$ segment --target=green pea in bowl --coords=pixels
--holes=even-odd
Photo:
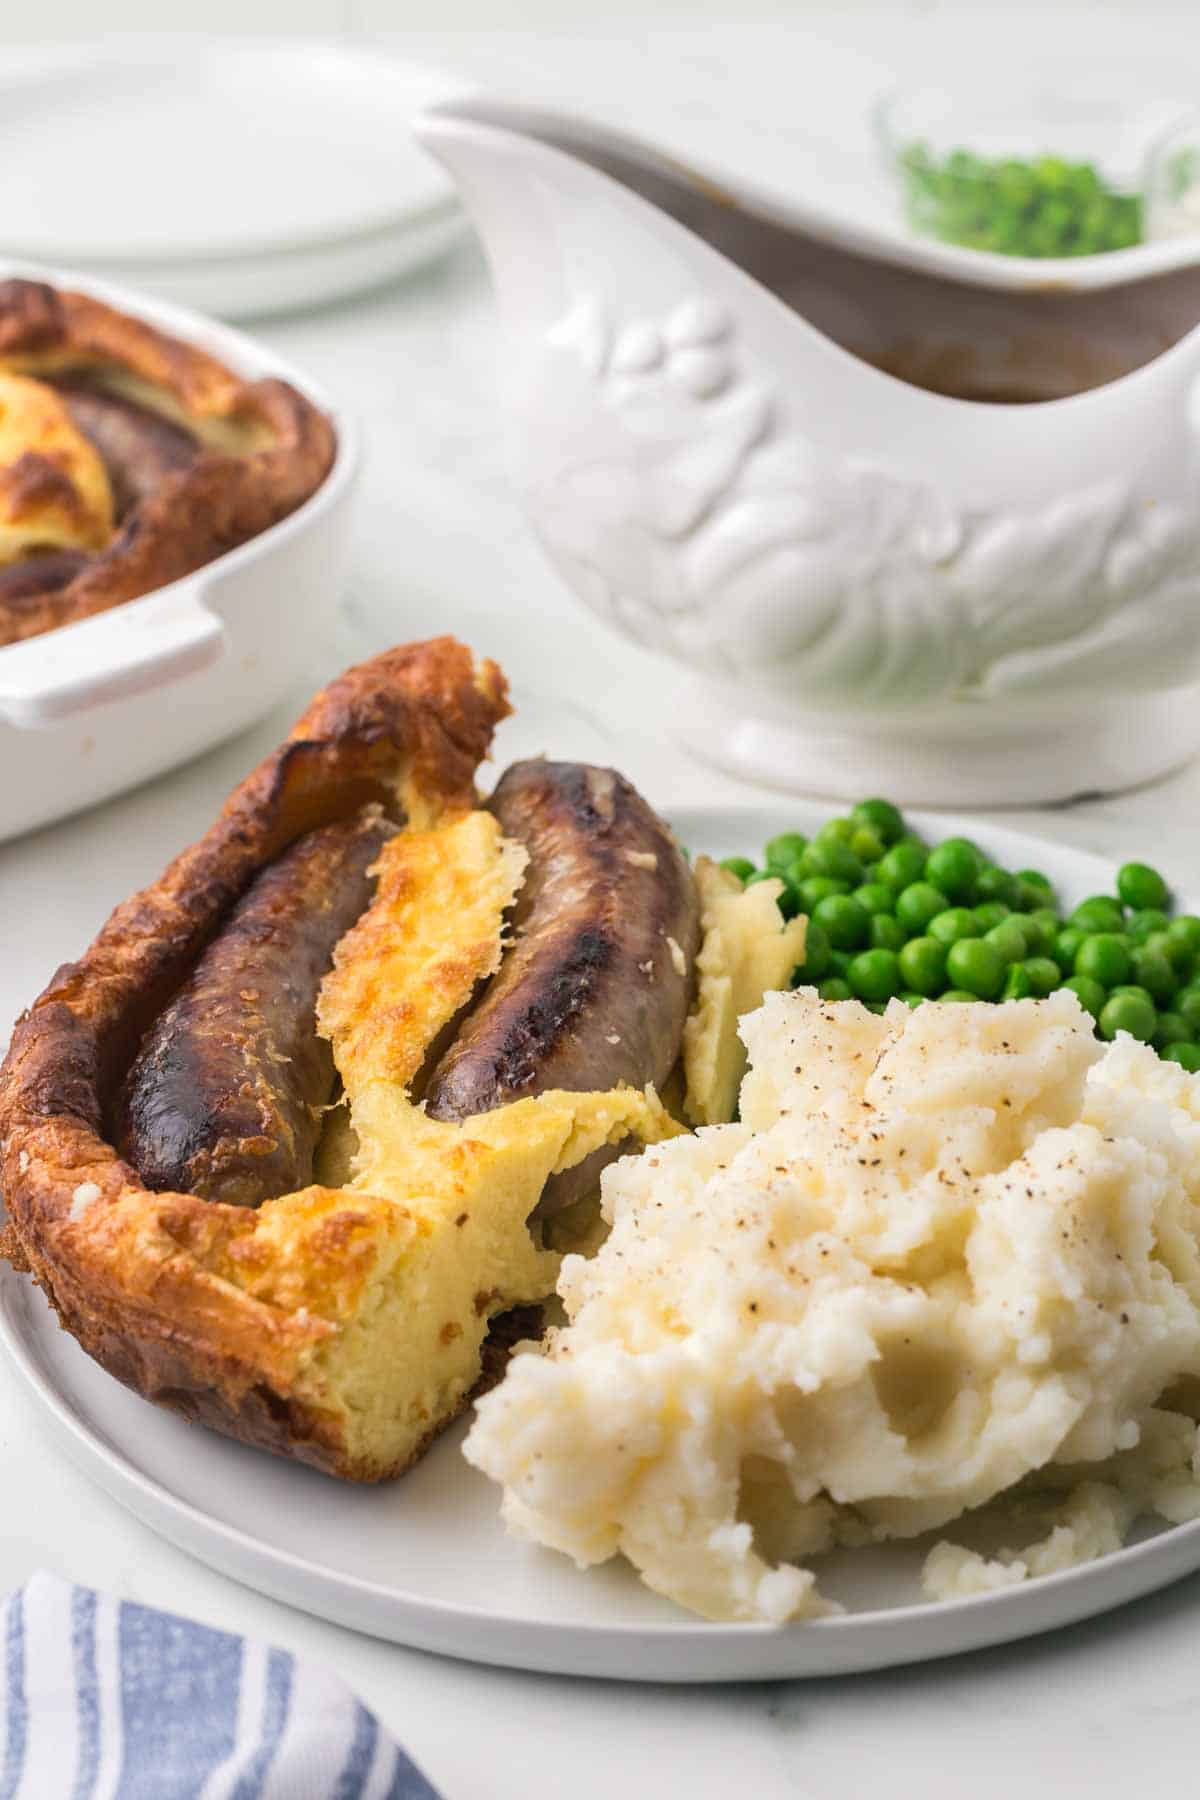
[[[1143,181],[1148,148],[1164,125],[1162,107],[1130,108],[1118,95],[1089,91],[1075,80],[1032,77],[1014,93],[1011,84],[997,80],[974,92],[932,86],[894,89],[876,105],[874,123],[882,154],[895,182],[907,225],[918,235],[986,253],[1037,259],[1082,257],[1131,248],[1145,239]]]

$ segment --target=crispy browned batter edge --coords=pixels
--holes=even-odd
[[[0,1179],[10,1218],[2,1251],[15,1266],[32,1271],[66,1326],[95,1359],[133,1390],[246,1442],[350,1479],[378,1479],[400,1471],[350,1462],[337,1417],[298,1403],[291,1391],[301,1359],[331,1329],[321,1319],[266,1304],[210,1272],[222,1248],[253,1232],[255,1213],[178,1193],[149,1191],[106,1139],[113,1098],[143,1033],[255,875],[301,834],[376,801],[395,807],[398,783],[446,810],[475,804],[474,773],[507,706],[504,676],[449,637],[392,649],[348,671],[317,696],[285,742],[234,791],[210,831],[172,862],[158,881],[117,908],[81,960],[63,965],[18,1024],[0,1075]],[[324,1221],[319,1278],[329,1289],[361,1281],[375,1251],[358,1230],[350,1201]],[[74,1195],[84,1183],[94,1183],[101,1195],[77,1220],[71,1217]]]
[[[0,282],[0,365],[33,375],[116,366],[168,393],[196,419],[226,419],[263,428],[266,445],[243,456],[207,451],[192,466],[167,477],[134,511],[114,543],[65,586],[19,597],[0,607],[0,645],[29,637],[144,595],[191,572],[285,518],[314,493],[329,473],[337,446],[331,421],[289,383],[274,379],[246,382],[205,352],[86,295],[20,279]]]

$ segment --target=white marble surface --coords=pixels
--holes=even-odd
[[[268,1638],[331,1662],[404,1739],[448,1800],[525,1800],[532,1791],[597,1800],[615,1793],[720,1800],[742,1789],[766,1800],[855,1800],[879,1786],[933,1800],[1007,1800],[1012,1792],[1113,1800],[1133,1789],[1152,1794],[1192,1791],[1200,1578],[1074,1631],[946,1664],[852,1680],[698,1690],[591,1684],[458,1665],[354,1636],[246,1592],[160,1542],[77,1475],[55,1448],[20,1390],[0,1382],[0,1592],[39,1566]],[[466,249],[418,282],[315,317],[263,324],[264,335],[362,414],[369,449],[352,586],[327,643],[312,645],[311,680],[390,641],[450,629],[504,661],[527,715],[506,727],[501,757],[538,748],[615,760],[660,803],[763,798],[688,761],[671,743],[675,677],[669,667],[629,651],[569,600],[543,561],[507,495],[497,422],[490,405],[493,342],[486,282],[477,252]],[[207,823],[222,795],[285,725],[284,714],[180,773],[89,815],[0,849],[0,913],[7,930],[0,970],[0,1017],[10,1018],[61,959],[77,951],[113,905]],[[1147,854],[1200,899],[1200,769],[1193,768],[1152,789],[1007,820],[1109,855]],[[630,43],[613,37],[602,70],[629,67]],[[579,81],[585,56],[575,45],[564,58]],[[680,37],[680,58],[696,53],[695,31]],[[551,80],[553,45],[541,50],[542,79]],[[475,40],[465,61],[487,57]]]

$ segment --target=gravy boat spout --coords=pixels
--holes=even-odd
[[[1136,280],[1018,288],[951,279],[815,217],[688,169],[634,139],[547,113],[473,96],[425,114],[417,134],[456,178],[491,262],[504,333],[503,382],[515,483],[540,539],[575,593],[625,635],[683,665],[698,691],[673,709],[698,753],[761,782],[848,797],[879,786],[910,803],[1026,803],[1145,781],[1200,750],[1200,447],[1194,380],[1200,369],[1200,270],[1186,265]]]

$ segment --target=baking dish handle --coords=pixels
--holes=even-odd
[[[91,711],[96,706],[139,694],[212,665],[228,651],[225,623],[204,603],[202,586],[177,588],[0,650],[0,719],[21,728],[36,729]]]

